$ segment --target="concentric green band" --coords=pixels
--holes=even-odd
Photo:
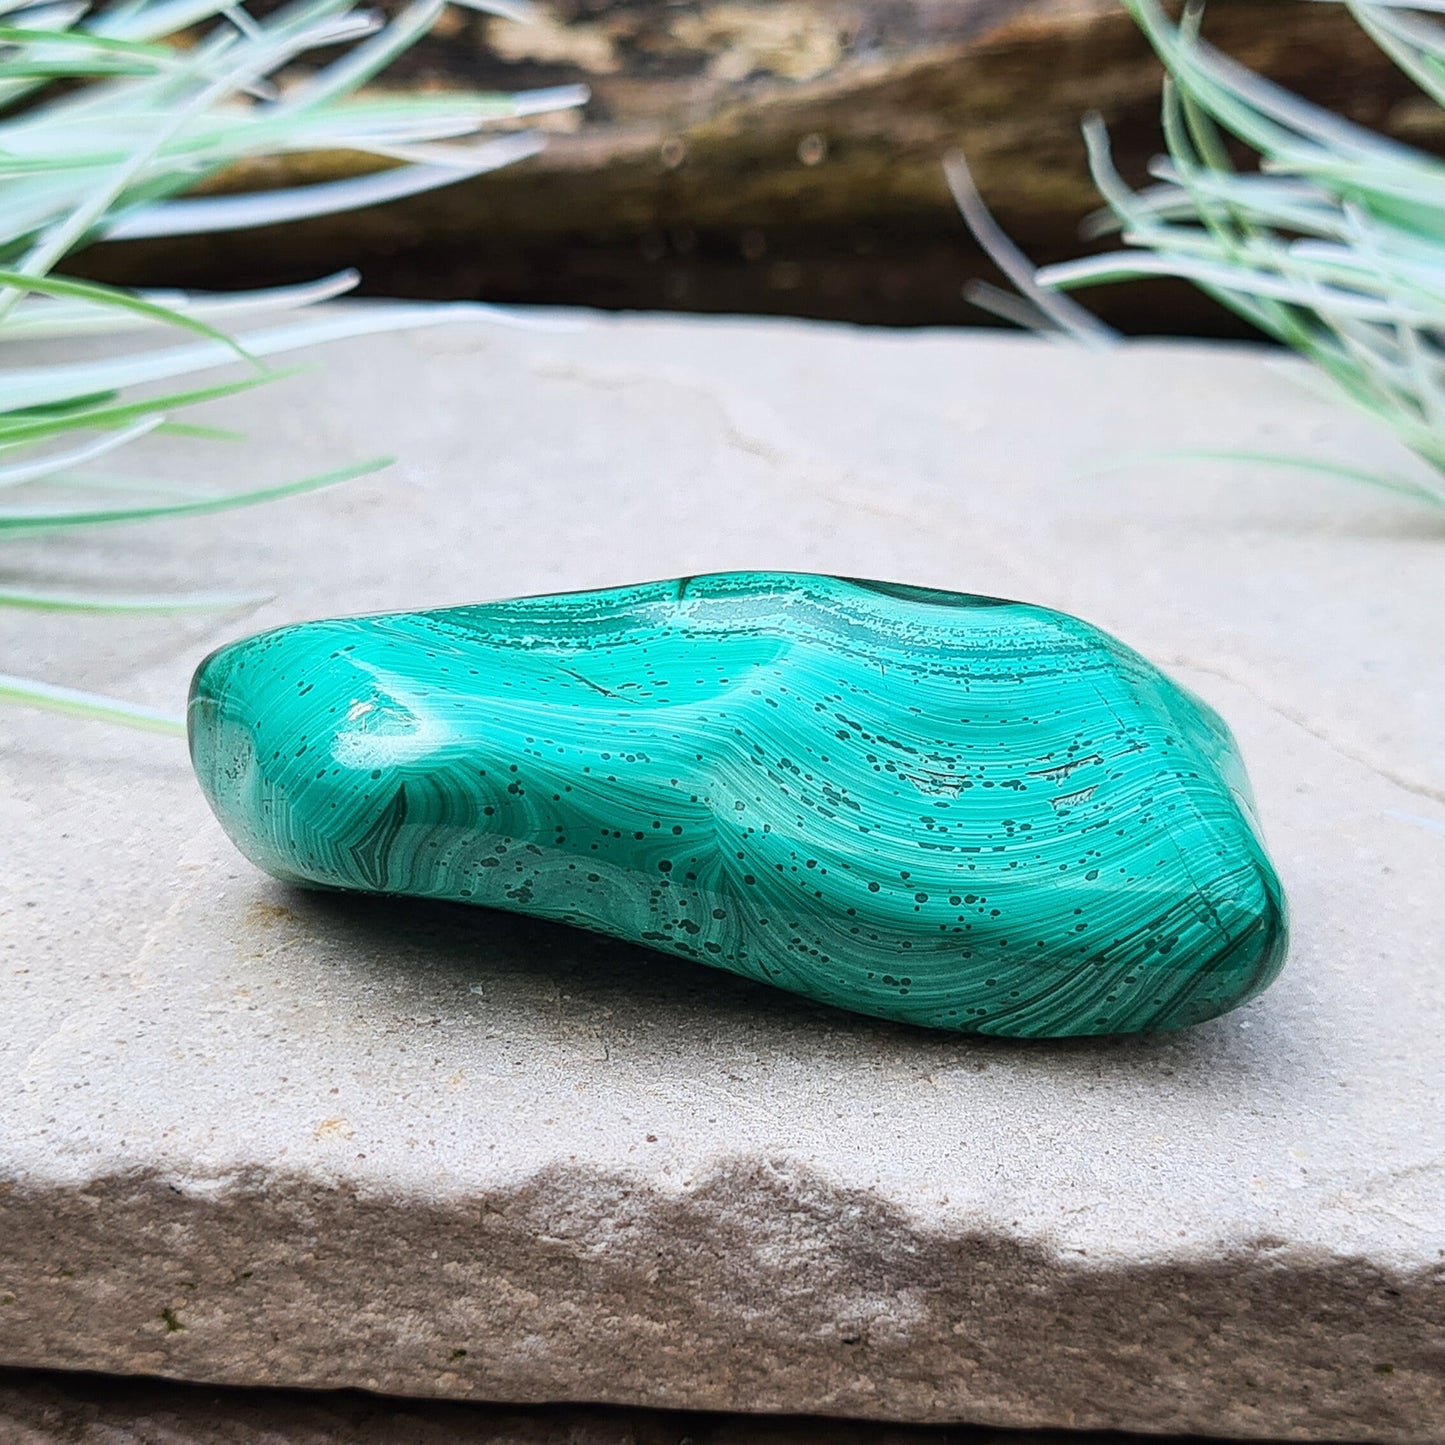
[[[242,852],[270,873],[302,883],[464,901],[583,926],[755,978],[849,1010],[933,1027],[1031,1037],[1175,1028],[1220,1014],[1267,986],[1284,961],[1286,932],[1283,894],[1254,827],[1249,790],[1228,729],[1215,714],[1122,644],[1076,619],[1030,605],[877,582],[794,574],[732,573],[438,611],[302,624],[259,635],[216,652],[196,673],[189,713],[193,762],[211,806]]]

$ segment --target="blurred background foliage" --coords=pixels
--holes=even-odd
[[[543,120],[551,142],[542,154],[503,172],[352,215],[224,236],[113,243],[86,253],[85,272],[119,284],[272,285],[356,264],[376,295],[795,315],[898,325],[987,323],[962,290],[993,267],[960,225],[940,164],[955,147],[967,153],[980,191],[1003,228],[1041,265],[1078,256],[1080,220],[1100,202],[1078,127],[1084,114],[1097,111],[1112,138],[1114,161],[1125,181],[1139,185],[1161,144],[1159,58],[1119,0],[544,0],[532,25],[453,8],[376,84],[428,96],[466,88],[510,90],[584,82],[593,93],[588,109]],[[1340,5],[1294,0],[1212,0],[1205,33],[1225,54],[1347,118],[1435,153],[1445,152],[1445,116]],[[1166,281],[1099,289],[1088,304],[1126,333],[1249,334],[1245,323],[1189,285]],[[372,163],[352,152],[336,150],[247,161],[212,182],[221,191],[351,176]]]
[[[342,458],[321,474],[264,479],[230,492],[165,482],[152,475],[148,438],[163,434],[205,444],[238,439],[192,416],[198,406],[278,379],[270,359],[322,341],[476,315],[476,305],[398,305],[287,316],[350,290],[357,274],[345,268],[298,286],[266,285],[246,290],[120,289],[57,274],[76,249],[98,239],[122,236],[141,243],[181,236],[199,240],[308,215],[332,215],[489,172],[536,152],[545,142],[527,122],[586,100],[581,86],[522,91],[358,92],[447,13],[445,0],[414,0],[389,20],[344,0],[298,0],[259,16],[223,0],[131,0],[94,9],[83,0],[0,0],[0,349],[0,541],[9,542],[199,515],[275,500],[375,469],[387,460]],[[231,593],[155,593],[122,576],[114,586],[74,585],[64,549],[0,565],[0,608],[19,612],[126,613],[243,606],[257,598]],[[176,714],[85,692],[53,679],[0,672],[0,699],[171,732],[183,730]],[[371,161],[372,172],[315,186],[264,183],[230,196],[185,194],[215,177],[277,156],[303,157],[330,149]],[[508,16],[515,0],[470,0]],[[54,340],[80,344],[62,358],[44,350]]]
[[[1101,345],[1127,334],[1270,335],[1308,356],[1340,394],[1380,419],[1434,469],[1428,479],[1361,477],[1438,504],[1445,496],[1445,0],[1220,0],[1181,19],[1154,0],[547,0],[415,0],[363,8],[344,0],[258,0],[244,8],[208,0],[0,0],[0,336],[12,365],[0,375],[0,483],[21,505],[0,510],[0,536],[9,539],[245,506],[356,475],[385,459],[341,458],[324,475],[265,479],[229,495],[157,490],[143,468],[115,474],[111,460],[154,432],[214,440],[189,407],[275,378],[269,359],[320,340],[482,314],[484,301],[772,314],[898,325],[981,324],[987,312]],[[0,608],[114,612],[238,606],[238,596],[81,590],[0,572]],[[0,698],[176,730],[180,720],[42,679],[0,675]],[[254,324],[353,288],[416,303]],[[48,364],[29,345],[76,336],[116,343],[95,357]],[[1023,297],[980,283],[997,263]],[[1088,312],[1057,288],[1091,287]],[[188,379],[229,365],[221,382]],[[1352,475],[1347,459],[1313,467]]]

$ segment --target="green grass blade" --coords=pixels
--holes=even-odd
[[[72,530],[76,528],[123,524],[212,514],[275,501],[324,488],[371,473],[391,464],[392,458],[375,458],[292,482],[224,494],[218,497],[146,506],[78,509],[58,511],[0,509],[0,536]]]
[[[0,445],[0,490],[22,485],[82,466],[124,446],[157,429],[165,421],[161,415],[151,415],[120,431],[63,452],[6,463],[4,457],[15,445]]]
[[[341,296],[354,288],[359,280],[359,272],[349,268],[316,281],[230,293],[189,292],[180,290],[135,292],[130,294],[158,306],[169,315],[184,314],[212,323],[274,311],[299,309]],[[22,301],[0,333],[0,343],[85,335],[114,335],[150,324],[146,315],[127,314],[101,304],[68,305],[58,298],[28,305]]]
[[[187,331],[226,347],[239,359],[255,365],[261,365],[235,338],[198,318],[167,306],[138,293],[93,282],[75,280],[53,276],[31,276],[0,267],[0,287],[12,287],[20,291],[52,297],[83,301],[115,311],[128,312],[143,319]],[[0,381],[0,399],[4,396],[3,381]]]
[[[56,436],[66,432],[85,429],[111,429],[130,425],[139,418],[237,395],[294,374],[295,370],[270,372],[207,387],[169,393],[135,402],[17,411],[0,414],[0,443],[28,441]]]
[[[0,673],[0,701],[24,705],[88,720],[116,723],[147,731],[183,737],[186,730],[183,716],[98,694]]]
[[[1198,461],[1223,462],[1299,471],[1345,480],[1445,507],[1445,491],[1395,474],[1301,455],[1246,449],[1214,448],[1166,448],[1118,457],[1088,468],[1076,474],[1081,477],[1124,468],[1161,462]]]
[[[0,606],[51,612],[75,612],[117,614],[233,610],[256,605],[269,599],[266,594],[233,592],[195,592],[171,594],[108,594],[23,588],[0,584]]]
[[[542,136],[531,131],[496,139],[473,149],[469,162],[446,165],[405,165],[350,178],[252,194],[179,200],[149,207],[106,228],[107,240],[128,240],[240,230],[287,223],[379,205],[453,184],[538,154],[543,147]]]

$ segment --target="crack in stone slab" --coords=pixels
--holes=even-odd
[[[1320,741],[1342,758],[1366,768],[1376,776],[1413,795],[1425,799],[1445,803],[1445,787],[1431,784],[1383,766],[1361,752],[1350,747],[1311,723],[1298,713],[1274,701],[1236,675],[1220,667],[1177,656],[1165,660],[1161,665],[1195,671],[1221,679],[1239,688],[1274,714]]]

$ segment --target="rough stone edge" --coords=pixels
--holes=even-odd
[[[206,1183],[137,1171],[69,1189],[0,1185],[0,1362],[245,1385],[364,1389],[395,1394],[524,1403],[581,1402],[773,1414],[797,1411],[877,1420],[1419,1444],[1445,1438],[1445,1265],[1395,1269],[1358,1257],[1308,1255],[1280,1240],[1254,1238],[1216,1256],[1146,1263],[1065,1258],[1044,1247],[980,1229],[949,1234],[923,1225],[872,1191],[839,1187],[797,1161],[737,1160],[674,1189],[576,1167],[553,1166],[511,1187],[450,1200],[394,1199],[342,1182],[248,1170]]]
[[[1131,1445],[1131,1437],[1027,1434],[973,1427],[896,1425],[801,1416],[759,1417],[587,1405],[524,1406],[390,1397],[359,1392],[255,1389],[78,1373],[0,1369],[0,1440],[15,1445],[238,1445],[238,1441],[273,1445]]]

